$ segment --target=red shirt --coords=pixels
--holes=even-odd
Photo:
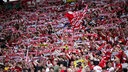
[[[100,67],[104,68],[106,65],[106,61],[103,59],[102,59],[99,64]]]
[[[122,58],[123,52],[122,50],[118,52],[120,53],[117,55],[116,55],[120,60]]]
[[[81,72],[83,70],[81,69],[80,69],[76,72]]]
[[[62,70],[59,72],[68,72],[66,70]]]
[[[94,65],[92,65],[89,61],[88,64],[91,70],[93,69]]]
[[[118,72],[122,72],[122,65],[121,64],[117,64],[116,67],[117,68],[119,68]]]
[[[22,70],[20,67],[16,66],[15,69],[16,71],[21,72]]]

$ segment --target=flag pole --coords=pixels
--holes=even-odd
[[[27,49],[26,57],[25,61],[28,62],[28,54],[29,50]]]

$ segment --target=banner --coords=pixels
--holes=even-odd
[[[75,2],[77,0],[66,0],[66,3],[71,2]]]

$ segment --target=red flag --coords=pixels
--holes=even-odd
[[[80,27],[83,19],[85,17],[88,6],[87,4],[85,8],[83,11],[83,12],[78,11],[74,12],[68,12],[66,15],[68,18],[72,26],[75,26],[72,28],[76,29],[74,28],[82,28]]]
[[[69,12],[64,15],[69,19],[70,23],[73,18],[74,18],[73,13],[74,12]]]

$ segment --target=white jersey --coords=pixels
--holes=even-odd
[[[102,72],[102,68],[99,66],[94,66],[93,70],[95,70],[97,72]]]

